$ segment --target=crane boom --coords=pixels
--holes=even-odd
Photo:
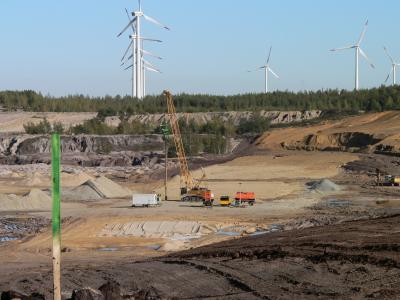
[[[175,145],[179,162],[181,175],[180,180],[181,178],[181,188],[183,184],[187,190],[193,189],[195,185],[193,178],[189,170],[188,163],[186,157],[179,125],[175,107],[171,93],[168,91],[163,91],[167,101],[168,112],[170,124],[172,129],[174,140]]]

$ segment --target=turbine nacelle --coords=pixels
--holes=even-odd
[[[140,17],[144,16],[144,13],[141,11],[135,11],[137,12],[133,12],[131,13],[133,17]]]

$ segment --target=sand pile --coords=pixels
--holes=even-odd
[[[169,238],[178,240],[182,240],[190,238],[199,238],[203,233],[203,229],[201,224],[197,222],[183,221],[149,221],[145,222],[134,222],[122,224],[110,224],[105,227],[100,234],[102,236],[122,237],[127,236],[151,238]]]
[[[75,187],[80,185],[84,183],[89,180],[93,179],[93,177],[83,172],[73,174],[65,172],[61,172],[61,183],[62,187]],[[27,176],[22,182],[25,185],[31,187],[50,187],[51,183],[51,178],[50,174],[44,174],[36,171]]]
[[[315,191],[321,193],[325,193],[338,192],[342,190],[342,188],[338,185],[327,179],[325,179],[311,183],[310,184],[310,189],[311,191]]]
[[[62,186],[67,187],[75,187],[79,186],[83,184],[87,181],[95,178],[83,172],[76,173],[72,174],[64,172],[62,172],[61,175],[61,182]]]
[[[22,197],[14,195],[0,195],[0,211],[28,211],[47,210],[45,211],[51,210],[52,206],[52,201],[50,196],[46,193],[38,189],[32,189],[29,193]]]
[[[72,189],[68,189],[64,190],[62,195],[64,200],[71,201],[85,201],[105,199],[128,198],[132,197],[132,191],[120,185],[105,177],[99,177],[95,179],[89,179],[79,186]]]
[[[132,192],[128,189],[120,185],[105,177],[101,176],[102,177],[99,177],[94,180],[89,180],[84,184],[88,185],[94,189],[100,195],[104,198],[125,198],[130,197],[132,196]]]
[[[50,186],[51,182],[50,176],[47,176],[41,173],[37,172],[32,172],[34,173],[29,173],[29,174],[26,179],[23,180],[22,183],[27,186],[31,187],[35,186],[40,187]]]

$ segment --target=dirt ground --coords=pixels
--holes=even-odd
[[[364,114],[352,117],[348,117],[338,120],[330,121],[326,121],[313,125],[301,127],[291,127],[271,130],[261,136],[256,143],[259,148],[266,149],[317,149],[319,150],[336,148],[340,150],[346,147],[346,151],[356,148],[360,149],[366,152],[385,152],[398,155],[400,147],[399,141],[400,117],[400,112],[396,111],[387,111],[385,112]]]
[[[217,198],[222,195],[234,196],[237,191],[255,191],[258,201],[254,207],[238,208],[205,208],[195,203],[164,202],[161,207],[142,209],[130,208],[130,199],[105,199],[94,202],[70,202],[63,207],[63,296],[70,297],[73,289],[89,286],[95,289],[108,280],[119,281],[125,296],[149,288],[161,298],[194,299],[317,299],[396,299],[398,279],[398,216],[390,217],[398,212],[400,205],[396,193],[390,189],[373,187],[373,175],[361,168],[356,168],[358,161],[393,164],[391,160],[346,153],[273,151],[263,152],[204,168],[207,175],[206,183],[215,193]],[[45,221],[43,227],[28,231],[24,238],[0,244],[0,291],[15,290],[26,293],[39,292],[50,297],[51,267],[51,244],[50,229]],[[343,188],[335,193],[312,191],[307,188],[307,183],[328,177]],[[25,218],[50,219],[50,211],[33,211],[13,212],[1,211],[0,216],[9,225],[9,218]],[[163,191],[161,181],[135,186],[135,191]],[[170,199],[178,199],[179,177],[174,177],[169,181]],[[21,188],[20,180],[27,179],[15,177],[12,183]],[[0,177],[0,183],[10,185],[10,179]],[[128,182],[119,182],[128,187],[134,187]],[[201,177],[201,171],[195,171],[195,177]]]
[[[0,132],[25,132],[23,125],[29,123],[29,122],[38,123],[45,118],[51,123],[62,122],[65,127],[76,126],[74,125],[82,124],[84,121],[92,119],[96,117],[97,113],[40,113],[18,112],[7,112],[1,113],[0,111]]]

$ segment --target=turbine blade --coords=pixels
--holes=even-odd
[[[374,65],[365,53],[360,47],[359,49],[360,53],[370,64],[372,68],[376,68],[375,67]]]
[[[145,65],[145,69],[153,72],[160,73],[160,74],[163,73],[159,70],[158,69],[146,66]]]
[[[143,49],[141,51],[142,53],[153,57],[158,59],[162,60],[163,58],[156,55],[150,52]]]
[[[267,61],[267,66],[269,64],[271,56],[272,48],[272,47],[271,45],[269,52],[268,58]]]
[[[263,66],[261,67],[259,67],[255,69],[251,70],[247,70],[248,73],[255,72],[255,71],[259,71],[260,69],[264,69],[267,67]]]
[[[331,49],[329,50],[333,52],[336,51],[346,50],[350,49],[355,48],[355,46],[348,46],[344,47]]]
[[[129,45],[125,52],[124,53],[123,58],[122,56],[121,62],[124,61],[125,58],[132,46],[133,42],[133,40],[132,40]]]
[[[363,30],[357,43],[358,47],[361,44],[365,36],[365,34],[367,30],[368,24],[368,20],[367,20],[364,26]]]
[[[125,8],[126,13],[129,21],[130,23],[132,21],[129,13],[127,9]],[[133,22],[131,26],[134,33],[136,32],[135,24]]]
[[[385,81],[385,83],[387,83],[389,79],[393,72],[393,68],[391,68],[391,70],[387,77]]]
[[[162,41],[161,40],[148,38],[143,37],[139,37],[140,40],[149,41],[162,43]],[[133,39],[137,39],[137,36],[135,35],[131,35],[130,38]]]
[[[136,16],[133,20],[132,18],[132,22],[131,20],[126,27],[119,33],[117,37],[120,37],[131,25],[132,27],[132,25],[136,20]]]
[[[159,26],[167,30],[170,30],[170,28],[164,25],[158,21],[153,18],[150,17],[146,15],[143,15],[143,16],[146,20]]]
[[[395,62],[393,58],[389,53],[386,47],[384,47],[384,50],[386,54],[389,58],[391,60],[392,64],[395,64]]]
[[[157,68],[155,66],[146,60],[144,59],[142,59],[143,63],[148,66],[152,68]]]
[[[275,77],[279,79],[279,76],[269,67],[268,66],[268,71],[274,75]]]
[[[133,64],[131,64],[131,65],[125,68],[124,70],[127,70],[133,67]]]

